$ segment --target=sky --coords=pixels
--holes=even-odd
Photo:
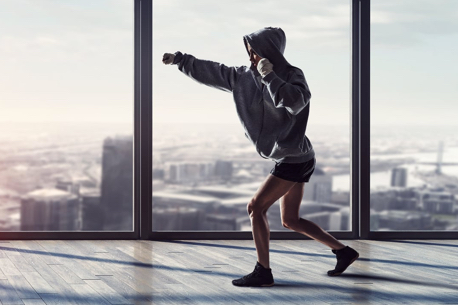
[[[200,85],[179,72],[176,67],[162,65],[162,53],[181,51],[200,58],[237,66],[250,64],[241,37],[266,26],[282,27],[287,37],[285,56],[289,62],[303,70],[312,94],[310,124],[349,125],[350,115],[350,0],[300,0],[268,1],[153,0],[153,123],[238,123],[231,94]],[[0,122],[47,122],[51,121],[98,122],[133,122],[133,0],[0,0]],[[425,0],[371,0],[371,62],[372,66],[371,79],[371,119],[374,124],[456,124],[455,114],[458,110],[457,62],[458,46],[458,0]]]
[[[0,122],[60,122],[64,121],[83,122],[132,122],[133,114],[133,1],[119,0],[0,0]]]

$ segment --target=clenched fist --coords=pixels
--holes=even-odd
[[[267,58],[263,58],[258,62],[257,67],[257,69],[263,78],[269,74],[273,69],[273,65]]]
[[[175,57],[175,55],[170,53],[164,53],[163,57],[162,62],[167,65],[173,64]]]

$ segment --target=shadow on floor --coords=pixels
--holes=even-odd
[[[153,304],[152,298],[154,297],[152,293],[146,295],[138,292],[128,293],[117,292],[118,296],[106,292],[104,292],[107,298],[104,298],[102,294],[97,293],[86,296],[84,294],[75,292],[70,294],[67,289],[64,294],[55,292],[51,293],[38,293],[32,288],[19,287],[21,289],[17,289],[10,285],[4,285],[0,286],[0,300],[5,304],[24,304],[21,300],[29,299],[29,303],[26,304],[31,304],[31,301],[35,301],[33,304],[89,304],[106,305],[117,304]],[[45,303],[38,302],[41,298]],[[24,296],[29,296],[25,298]],[[18,294],[19,291],[20,297]]]
[[[46,256],[63,257],[61,258],[74,259],[87,260],[91,261],[108,263],[125,265],[144,268],[153,268],[152,263],[144,263],[137,261],[132,257],[132,261],[127,261],[111,259],[105,259],[101,258],[70,254],[53,252],[34,250],[25,249],[21,249],[10,247],[0,246],[0,250],[30,254],[36,254]]]
[[[396,265],[405,265],[410,266],[430,268],[447,269],[458,270],[458,266],[443,265],[433,264],[421,263],[410,261],[405,261],[391,260],[372,258],[367,258],[359,257],[358,261],[363,261],[381,263],[391,264]],[[190,241],[166,241],[169,243],[174,243],[207,247],[227,248],[231,249],[255,251],[255,247],[246,247],[230,245],[225,245],[209,243]],[[271,249],[270,252],[275,253],[289,254],[306,256],[311,257],[326,257],[333,258],[336,257],[332,254],[328,255],[324,254],[310,253],[294,251],[281,250]]]
[[[428,242],[416,241],[412,241],[394,240],[389,240],[388,242],[404,243],[409,244],[427,245],[445,247],[449,247],[458,248],[458,245],[448,244],[434,242],[432,243]]]
[[[453,285],[442,283],[429,282],[412,280],[399,277],[385,276],[374,275],[368,274],[361,274],[345,273],[340,276],[342,278],[347,278],[357,280],[363,280],[367,282],[369,281],[376,282],[382,282],[384,281],[392,283],[397,283],[414,285],[418,285],[430,287],[436,287],[450,289],[458,289],[458,285]]]
[[[380,304],[384,304],[384,300],[388,300],[392,305],[395,300],[400,303],[419,304],[454,304],[458,303],[457,295],[448,293],[443,294],[432,291],[428,293],[418,293],[411,291],[408,287],[404,287],[404,289],[384,291],[376,288],[364,288],[353,285],[344,286],[315,284],[316,283],[303,282],[295,283],[284,282],[282,283],[277,283],[272,287],[255,288],[245,287],[231,287],[224,291],[208,293],[191,292],[186,294],[186,299],[196,303],[191,304],[212,304],[212,302],[223,302],[249,304],[253,304],[254,299],[256,304],[314,304],[314,301],[321,304],[324,302],[339,304],[367,304],[371,303]],[[171,295],[164,296],[159,293],[153,297],[153,301],[162,304],[169,304],[166,302],[174,302],[179,303],[184,301],[183,296]],[[295,292],[287,293],[291,289],[300,289],[300,293]]]
[[[458,285],[454,285],[442,283],[437,283],[413,280],[400,277],[381,276],[368,274],[343,273],[339,278],[346,279],[368,282],[380,284],[380,282],[385,282],[405,284],[450,289],[458,289]],[[230,279],[240,278],[243,274],[239,274],[220,271],[214,271],[202,273],[200,269],[172,267],[161,265],[155,265],[154,269],[169,271],[189,272],[190,273],[196,272],[196,276],[219,276],[226,277]],[[316,284],[311,284],[310,282],[288,281],[281,280],[282,276],[277,278],[275,271],[273,271],[276,282],[275,286],[282,287],[308,287]],[[328,286],[321,288],[328,288],[333,287],[338,290],[342,288],[343,290],[347,289],[338,286],[334,286]],[[330,282],[336,278],[329,278]]]

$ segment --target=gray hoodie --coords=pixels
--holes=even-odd
[[[197,58],[189,54],[175,53],[174,64],[178,65],[179,70],[196,81],[205,85],[232,93],[239,118],[244,127],[247,138],[255,145],[258,152],[261,156],[278,162],[289,163],[299,163],[308,161],[314,158],[315,154],[312,146],[305,134],[309,113],[309,103],[311,95],[303,73],[300,69],[289,64],[283,56],[286,43],[285,33],[279,28],[267,27],[244,37],[245,48],[247,42],[258,55],[269,60],[273,65],[273,71],[262,79],[255,66],[228,67],[222,64]]]

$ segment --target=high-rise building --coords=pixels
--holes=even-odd
[[[418,210],[418,201],[416,193],[413,189],[399,188],[391,188],[387,189],[372,190],[370,195],[371,209],[376,211],[393,210],[398,210],[413,211]]]
[[[329,226],[328,230],[334,230],[338,231],[343,230],[349,230],[351,226],[350,225],[350,208],[348,207],[344,207],[337,211],[330,214]]]
[[[132,137],[125,137],[107,138],[103,143],[102,165],[101,199],[100,197],[101,210],[100,221],[103,225],[103,230],[125,230],[129,231],[133,229],[133,144]]]
[[[454,213],[455,200],[455,196],[453,194],[440,190],[423,190],[418,192],[419,202],[422,210],[434,214],[447,214],[449,215]]]
[[[407,168],[393,168],[391,172],[391,186],[394,187],[406,187],[407,185]]]
[[[91,190],[87,190],[81,194],[82,218],[82,231],[99,231],[103,230],[103,224],[100,220],[100,216],[104,214],[101,204],[101,198],[99,189],[95,189]]]
[[[165,177],[165,180],[170,183],[191,183],[201,181],[206,181],[211,180],[214,176],[214,164],[209,162],[173,162],[167,164],[167,169]]]
[[[77,196],[66,191],[55,189],[39,189],[29,193],[21,199],[21,210],[20,214],[21,220],[21,231],[73,231],[81,229],[80,208],[79,200]]]
[[[312,201],[324,203],[330,203],[332,194],[332,176],[324,174],[324,171],[319,168],[316,168],[313,175],[311,177],[309,183],[305,183],[304,190],[304,194],[303,199],[307,201]]]
[[[217,160],[215,164],[215,176],[224,180],[229,180],[232,178],[233,170],[233,165],[232,161],[227,161]]]

